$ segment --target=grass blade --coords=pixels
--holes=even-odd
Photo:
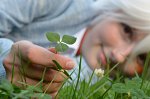
[[[81,70],[81,66],[82,56],[81,54],[80,56],[79,69],[77,82],[75,88],[74,93],[72,98],[76,98],[76,95],[75,97],[77,89],[79,82]]]

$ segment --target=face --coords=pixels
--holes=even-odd
[[[101,22],[88,30],[88,32],[85,37],[85,40],[83,44],[83,48],[81,49],[88,48],[90,49],[86,49],[85,53],[82,50],[83,54],[84,55],[85,55],[87,61],[92,67],[93,68],[97,68],[98,65],[96,64],[101,63],[104,67],[107,63],[108,59],[113,63],[118,63],[118,62],[123,64],[127,59],[127,58],[132,51],[135,45],[140,41],[147,35],[135,29],[133,29],[126,25],[114,22]],[[136,58],[135,60],[133,60],[131,64],[136,66],[141,64],[140,60],[139,63]],[[94,57],[97,57],[94,59],[98,61],[95,61],[93,60]],[[129,66],[129,68],[133,67],[134,66]],[[89,55],[86,55],[84,54],[88,54]]]

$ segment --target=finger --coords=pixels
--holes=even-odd
[[[53,65],[51,66],[55,66],[55,65],[52,60],[56,60],[64,69],[68,69],[68,70],[73,68],[75,65],[75,63],[70,58],[62,56],[63,55],[55,54],[44,48],[31,43],[32,42],[25,41],[21,41],[17,43],[15,43],[13,47],[16,53],[19,54],[19,52],[20,52],[23,58],[27,60],[27,59],[31,61],[32,63],[40,65],[49,67],[49,66]],[[19,51],[18,53],[18,49],[19,47]]]
[[[19,71],[15,69],[13,81],[12,79],[11,76],[11,74],[8,75],[8,80],[10,81],[12,80],[13,82],[14,84],[18,86],[24,88],[22,87],[27,85],[25,84],[31,85],[35,85],[43,79],[37,79],[24,75],[20,75],[20,72]],[[51,92],[57,91],[56,90],[58,85],[62,85],[60,84],[65,80],[59,81],[57,81],[56,83],[55,78],[57,78],[56,74],[55,76],[52,77],[51,75],[52,79],[49,81],[47,81],[43,80],[44,86],[49,86],[47,84],[51,83],[50,89],[48,89],[49,94]],[[46,89],[46,88],[47,87],[43,88]],[[31,72],[30,74],[32,74]],[[20,83],[21,82],[23,83]]]
[[[57,50],[54,48],[48,48],[48,50],[56,54],[57,54]]]
[[[41,88],[42,85],[42,88],[43,92],[47,92],[46,93],[51,95],[52,97],[56,97],[55,96],[62,85],[62,83],[57,83],[51,82],[43,83],[38,80],[29,78],[28,77],[24,78],[26,79],[25,82],[22,82],[21,78],[20,80],[19,77],[16,76],[14,79],[13,84],[15,84],[17,86],[21,88],[26,88],[28,86],[33,86]]]
[[[72,69],[75,65],[75,63],[70,58],[63,56],[59,54],[55,54],[41,47],[35,45],[34,47],[33,45],[32,49],[31,47],[29,52],[28,55],[29,58],[33,63],[46,66],[50,67],[52,66],[50,65],[55,66],[55,63],[54,65],[53,60],[57,61],[62,67],[62,68],[67,69]],[[36,51],[36,52],[33,51],[37,50]]]
[[[30,68],[26,68],[25,72],[26,71],[26,74],[25,75],[33,79],[41,80],[43,75],[43,80],[44,80],[44,82],[54,81],[53,82],[63,82],[66,79],[68,78],[64,75],[64,73],[48,68],[46,69],[45,74],[44,74],[44,68],[42,68],[42,66],[38,66],[38,65],[32,65],[32,66],[30,65]],[[44,74],[44,77],[43,74]],[[32,72],[32,73],[31,73]]]
[[[47,93],[54,93],[58,91],[62,85],[62,83],[56,83],[51,82],[47,83],[43,83],[43,91],[45,91]]]
[[[14,63],[13,61],[13,57],[9,57],[4,60],[4,65],[8,76],[9,75],[13,75],[11,74],[12,70],[13,65],[14,66],[14,70],[15,70],[14,74],[19,72],[22,73],[20,72],[24,73],[21,75],[24,75],[34,79],[41,80],[42,78],[43,72],[44,74],[44,69],[45,67],[39,65],[33,64],[29,64],[31,63],[27,64],[26,62],[23,62],[25,61],[19,62],[22,61],[16,58],[15,59]],[[56,82],[61,82],[65,79],[68,78],[61,72],[59,72],[55,70],[51,69],[47,67],[47,69],[43,79],[44,79],[45,82],[50,81],[54,80],[52,81]],[[22,64],[22,65],[19,64],[23,63]],[[57,76],[57,77],[54,76],[58,75]]]
[[[42,85],[42,90],[47,93],[52,94],[50,93],[54,93],[58,91],[62,84],[62,83],[47,82],[45,82],[47,83],[43,82],[38,81],[40,80],[33,79],[26,77],[26,82],[23,82],[20,80],[13,81],[16,83],[14,84],[21,88],[23,88],[25,85],[26,87],[25,83],[31,86],[41,87]]]
[[[57,93],[59,92],[55,92],[50,94],[52,97],[52,99],[59,99]]]

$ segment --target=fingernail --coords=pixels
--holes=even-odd
[[[71,61],[66,63],[66,67],[70,68],[71,70],[75,65],[75,63]]]

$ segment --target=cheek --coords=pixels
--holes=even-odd
[[[103,33],[100,38],[101,38],[102,43],[105,45],[110,46],[121,45],[125,43],[126,43],[124,39],[119,35],[115,33]]]
[[[125,42],[124,41],[124,38],[121,32],[123,32],[118,28],[107,28],[103,30],[100,34],[100,36],[99,36],[103,44],[110,45],[121,43]]]

